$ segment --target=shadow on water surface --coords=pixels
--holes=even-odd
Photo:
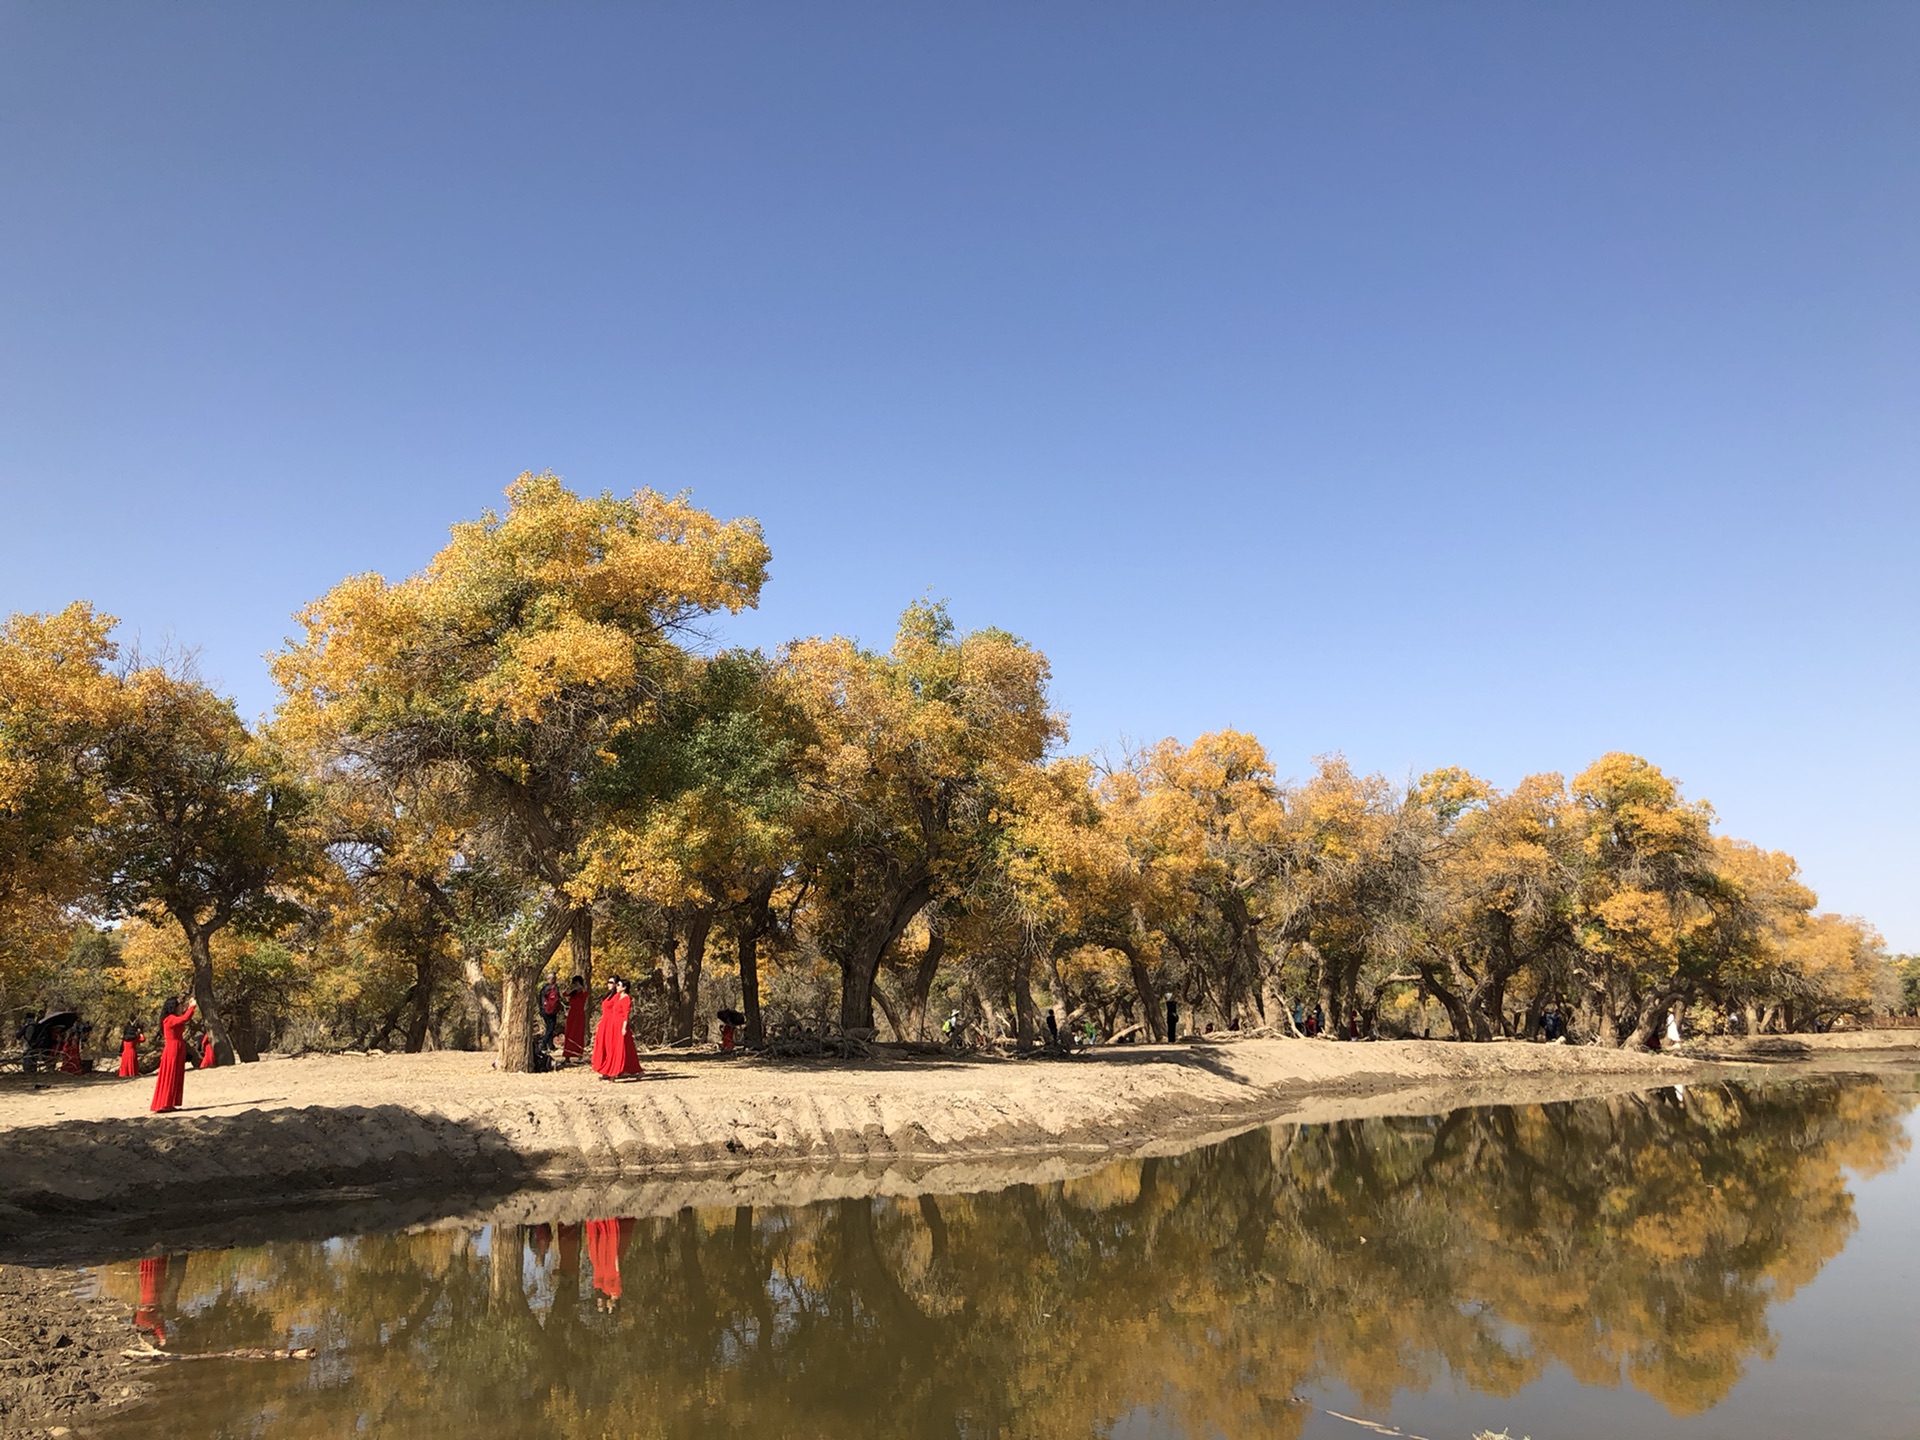
[[[1107,1434],[1120,1417],[1149,1405],[1183,1435],[1293,1436],[1307,1423],[1301,1391],[1334,1384],[1375,1407],[1448,1378],[1488,1396],[1510,1396],[1556,1364],[1587,1386],[1632,1386],[1682,1416],[1713,1406],[1774,1344],[1766,1314],[1838,1253],[1855,1226],[1847,1177],[1887,1167],[1903,1154],[1909,1096],[1879,1082],[1820,1080],[1262,1129],[1176,1157],[1117,1162],[1075,1180],[940,1197],[848,1196],[804,1207],[685,1208],[665,1216],[567,1221],[568,1196],[518,1197],[486,1223],[235,1248],[104,1266],[102,1286],[177,1353],[314,1345],[311,1365],[216,1362],[166,1374],[157,1405],[111,1420],[98,1433],[123,1438],[177,1433],[185,1405],[200,1436],[540,1433],[563,1436]]]

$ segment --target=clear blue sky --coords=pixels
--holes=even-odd
[[[578,489],[685,488],[716,512],[760,517],[776,557],[761,612],[730,632],[757,643],[838,630],[883,643],[901,605],[931,590],[967,625],[1004,624],[1048,651],[1078,747],[1244,726],[1295,776],[1330,749],[1391,775],[1460,762],[1503,784],[1621,747],[1649,755],[1718,807],[1728,831],[1797,853],[1828,907],[1869,917],[1901,948],[1920,949],[1916,543],[1920,530],[1920,6],[1885,4],[1114,4],[0,5],[0,612],[92,598],[150,641],[171,634],[255,714],[274,702],[263,662],[297,606],[352,571],[410,572],[524,468],[554,468]]]

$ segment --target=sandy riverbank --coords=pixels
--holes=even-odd
[[[623,1214],[693,1203],[795,1204],[852,1193],[956,1192],[1079,1174],[1113,1157],[1178,1150],[1270,1119],[1316,1122],[1377,1113],[1433,1113],[1463,1105],[1579,1098],[1725,1074],[1724,1061],[1783,1061],[1812,1070],[1890,1053],[1920,1060],[1920,1031],[1722,1043],[1709,1060],[1552,1045],[1238,1040],[1109,1049],[1070,1059],[893,1059],[851,1063],[763,1060],[668,1052],[648,1056],[642,1079],[611,1084],[578,1067],[551,1075],[503,1075],[481,1054],[311,1056],[188,1074],[185,1109],[164,1117],[146,1112],[152,1080],[52,1077],[0,1085],[0,1261],[43,1263],[165,1244],[218,1244],[286,1228],[294,1211],[348,1204],[377,1211],[359,1223],[419,1223],[440,1214],[482,1211],[531,1186],[623,1192]]]
[[[36,1236],[172,1214],[213,1220],[252,1209],[408,1190],[502,1195],[531,1183],[591,1180],[642,1182],[753,1172],[763,1189],[779,1190],[781,1169],[861,1171],[891,1173],[900,1185],[922,1184],[944,1169],[942,1190],[1026,1178],[1024,1170],[1182,1146],[1293,1111],[1310,1112],[1386,1096],[1419,1109],[1609,1092],[1686,1078],[1698,1063],[1681,1058],[1530,1044],[1365,1043],[1248,1040],[1117,1048],[1067,1060],[894,1059],[854,1063],[755,1060],[669,1053],[650,1056],[641,1080],[610,1084],[580,1068],[543,1076],[501,1075],[486,1055],[310,1056],[187,1075],[186,1108],[166,1117],[146,1113],[151,1081],[57,1078],[41,1090],[10,1080],[0,1097],[0,1259],[33,1258]],[[816,1182],[794,1182],[780,1199],[802,1201]]]

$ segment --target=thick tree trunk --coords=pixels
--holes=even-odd
[[[1610,986],[1597,986],[1594,993],[1594,1001],[1597,1014],[1596,1030],[1592,1044],[1606,1048],[1618,1048],[1620,1040],[1616,1002]]]
[[[932,877],[922,877],[901,886],[862,921],[848,938],[840,959],[842,975],[841,1027],[846,1030],[873,1029],[873,986],[882,958],[932,897]]]
[[[213,1037],[217,1061],[221,1066],[237,1063],[235,1051],[214,999],[210,942],[216,928],[181,919],[188,940],[193,969],[193,994],[199,1020]]]
[[[1128,957],[1132,980],[1145,1016],[1145,1026],[1153,1043],[1160,1043],[1166,1038],[1163,1009],[1153,987],[1150,974],[1144,962],[1135,951],[1129,949],[1124,952]]]
[[[690,907],[682,912],[682,943],[669,953],[670,1043],[693,1041],[695,1035],[705,951],[714,913],[712,906]]]
[[[405,1033],[405,1049],[407,1053],[420,1053],[425,1047],[430,1022],[434,984],[434,963],[430,960],[416,963],[416,981],[408,997],[409,1016]]]
[[[1017,1048],[1022,1051],[1030,1050],[1035,1042],[1036,1007],[1031,989],[1032,956],[1023,948],[1014,961],[1013,992]]]
[[[761,1009],[758,961],[759,924],[750,919],[741,922],[735,929],[735,944],[742,994],[742,1012],[746,1016],[744,1042],[749,1049],[760,1049],[764,1044],[764,1023]]]
[[[1654,1042],[1666,1017],[1677,1002],[1677,996],[1663,996],[1647,1002],[1639,1011],[1634,1028],[1625,1043],[1627,1048],[1646,1050],[1655,1048]]]
[[[1344,1038],[1340,1017],[1340,967],[1333,962],[1323,961],[1320,970],[1319,1001],[1324,1015],[1325,1027],[1321,1033],[1336,1039]]]
[[[541,977],[562,943],[573,930],[574,910],[555,908],[549,915],[534,946],[504,963],[500,1014],[498,1063],[502,1073],[526,1073],[531,1070],[535,1046],[543,1031],[537,1012],[537,996]]]
[[[568,929],[568,941],[573,972],[583,977],[589,994],[594,994],[593,956],[592,951],[593,913],[590,907],[582,907],[574,912]]]
[[[477,959],[462,957],[462,981],[467,1009],[474,1021],[476,1044],[483,1050],[494,1045],[501,1031],[500,1007],[492,985]]]
[[[1433,967],[1422,966],[1422,973],[1427,989],[1442,1006],[1447,1015],[1454,1039],[1462,1041],[1474,1038],[1472,1016],[1466,1004],[1459,995],[1440,979]]]
[[[926,1020],[931,987],[946,948],[946,939],[941,933],[930,933],[927,947],[915,965],[908,982],[908,992],[903,1001],[906,1022],[911,1032],[910,1038],[923,1041],[927,1039]]]
[[[873,996],[885,1018],[896,1042],[903,1042],[908,1038],[901,1017],[887,995],[884,987],[877,976],[873,988]]]

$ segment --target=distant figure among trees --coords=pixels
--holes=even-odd
[[[563,1047],[563,1058],[568,1061],[581,1059],[586,1053],[589,998],[583,975],[574,975],[571,979],[567,995]]]
[[[133,1078],[139,1075],[137,1046],[145,1041],[145,1036],[135,1019],[130,1017],[123,1027],[120,1062],[118,1072],[119,1078]]]

